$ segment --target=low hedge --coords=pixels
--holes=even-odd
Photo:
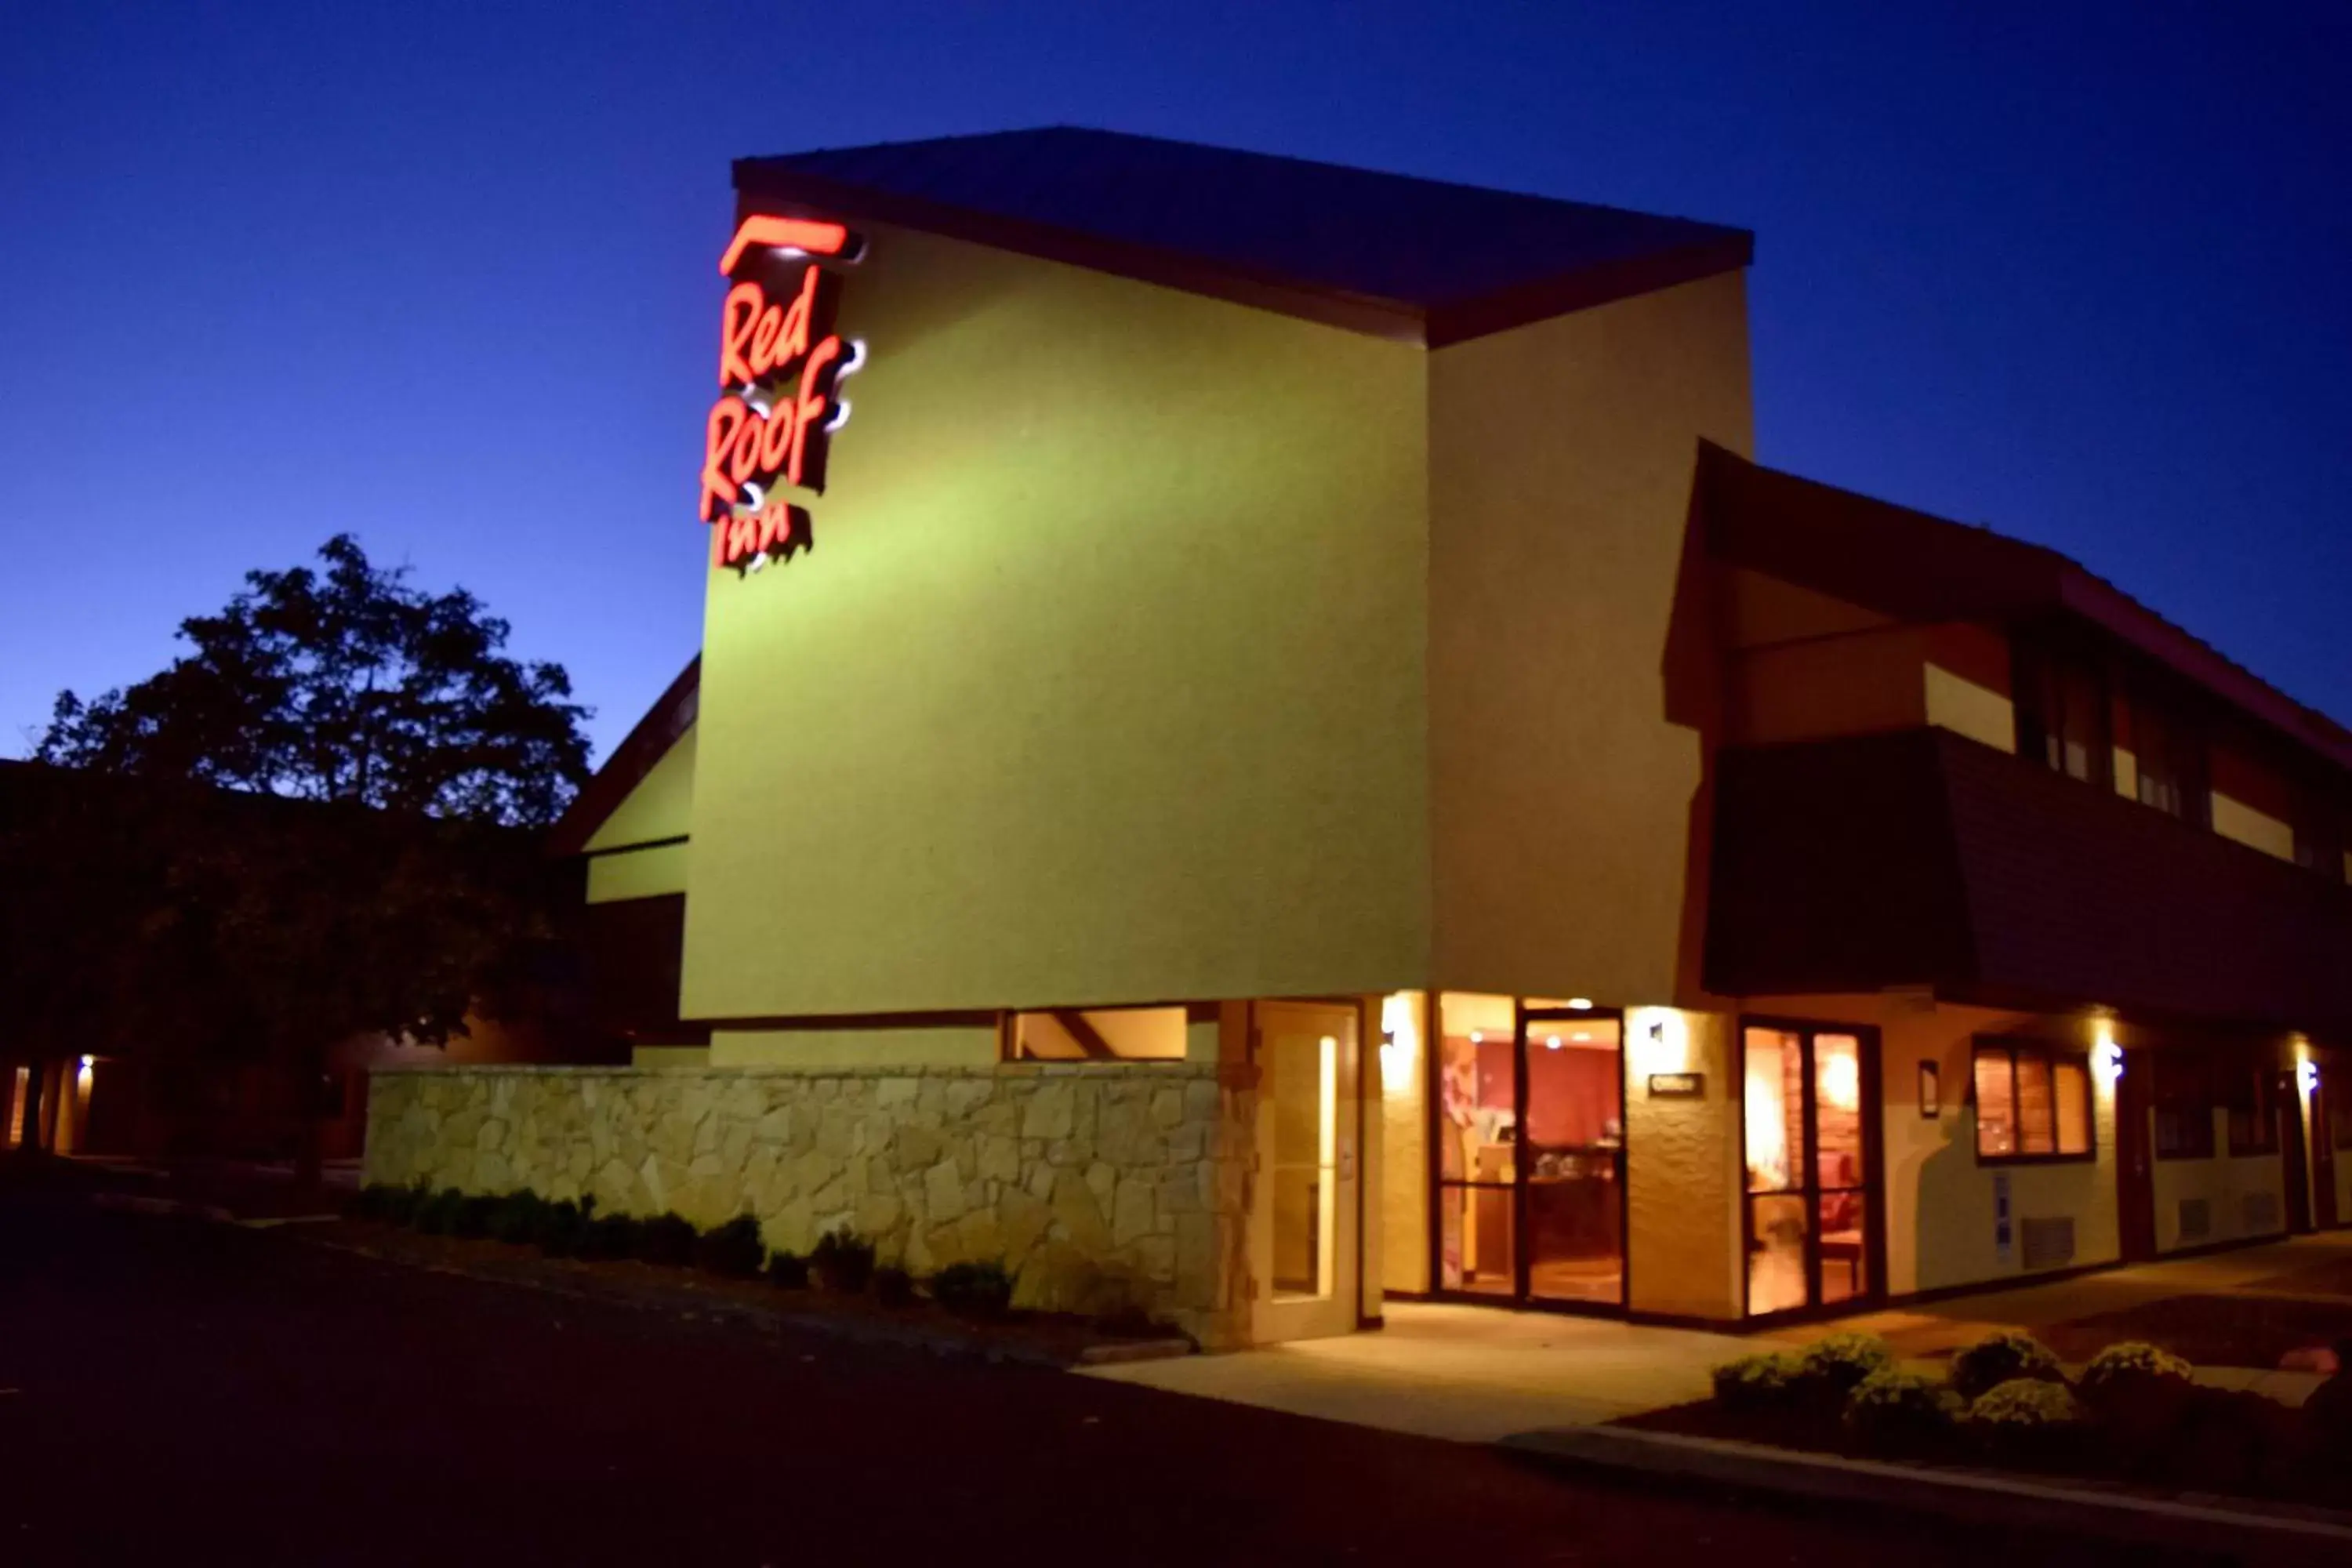
[[[435,1191],[420,1184],[413,1186],[367,1185],[347,1205],[350,1215],[452,1237],[480,1237],[536,1247],[546,1256],[596,1260],[632,1259],[671,1267],[690,1266],[735,1279],[761,1279],[782,1289],[804,1289],[814,1285],[835,1293],[868,1295],[887,1307],[907,1307],[920,1300],[922,1283],[903,1268],[879,1264],[876,1242],[845,1226],[822,1236],[809,1254],[767,1249],[758,1219],[744,1214],[704,1230],[675,1213],[646,1216],[598,1213],[593,1196],[552,1201],[527,1189],[497,1195],[469,1194],[453,1187]],[[930,1297],[943,1310],[971,1319],[999,1319],[1010,1313],[1013,1279],[1001,1258],[950,1264],[927,1282]],[[1108,1313],[1094,1314],[1104,1329],[1123,1332],[1153,1326],[1132,1309],[1133,1324]]]
[[[1981,1458],[2004,1466],[2338,1506],[2352,1505],[2352,1357],[2298,1409],[2258,1394],[2198,1384],[2189,1363],[2154,1344],[2131,1341],[2105,1348],[2072,1383],[2053,1353],[2030,1336],[2005,1331],[1958,1352],[1946,1379],[1900,1368],[1882,1342],[1863,1335],[1833,1334],[1800,1352],[1751,1354],[1713,1368],[1714,1405],[1732,1419],[1722,1430],[1744,1437],[1898,1458]],[[1834,1426],[1824,1419],[1829,1392],[1843,1389]]]

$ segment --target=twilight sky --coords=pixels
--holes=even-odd
[[[435,587],[463,582],[514,624],[516,651],[567,664],[607,751],[698,646],[706,541],[693,509],[733,156],[1059,121],[1143,132],[1729,222],[1759,232],[1751,299],[1761,460],[2063,549],[2295,696],[2352,721],[2352,6],[2312,4],[1497,4],[790,5],[104,3],[15,0],[0,11],[0,752],[28,750],[61,686],[90,693],[160,668],[180,617],[218,607],[248,567],[291,565],[340,529]]]

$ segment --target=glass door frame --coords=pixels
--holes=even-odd
[[[1442,1143],[1444,1047],[1442,992],[1432,990],[1424,997],[1423,1037],[1430,1045],[1424,1051],[1428,1214],[1429,1300],[1613,1319],[1626,1315],[1631,1296],[1628,1098],[1628,1054],[1623,1009],[1615,1007],[1529,1006],[1527,996],[1513,995],[1513,1180],[1507,1184],[1444,1176]],[[1525,1146],[1528,1103],[1528,1022],[1539,1021],[1612,1022],[1618,1029],[1618,1112],[1622,1141],[1615,1153],[1619,1212],[1620,1289],[1615,1303],[1538,1297],[1530,1291],[1531,1259]],[[1444,1285],[1444,1204],[1449,1188],[1467,1193],[1507,1191],[1511,1231],[1511,1289],[1507,1291],[1479,1290]]]
[[[1250,1342],[1258,1343],[1340,1335],[1364,1327],[1364,1134],[1363,1033],[1366,1016],[1360,1001],[1281,998],[1254,1001],[1247,1010],[1248,1060],[1260,1078],[1254,1139],[1259,1174],[1253,1186],[1247,1243],[1252,1282],[1248,1312]],[[1330,1226],[1318,1239],[1318,1255],[1328,1256],[1328,1273],[1313,1294],[1277,1292],[1274,1269],[1274,1101],[1265,1077],[1269,1033],[1286,1025],[1288,1032],[1325,1037],[1331,1053],[1328,1104],[1322,1110],[1334,1143],[1328,1164],[1331,1191],[1317,1199],[1330,1213]]]
[[[1886,1299],[1885,1243],[1881,1037],[1876,1026],[1759,1015],[1742,1015],[1737,1019],[1732,1080],[1738,1088],[1738,1113],[1740,1139],[1738,1200],[1740,1207],[1740,1294],[1743,1323],[1764,1324],[1844,1316],[1883,1306]],[[1864,1201],[1863,1256],[1868,1288],[1834,1301],[1823,1301],[1820,1214],[1822,1191],[1819,1172],[1818,1072],[1815,1040],[1820,1036],[1847,1036],[1857,1041],[1860,1111],[1858,1119],[1863,1148],[1862,1193]],[[1805,1182],[1780,1192],[1761,1194],[1749,1190],[1746,1100],[1748,1034],[1752,1028],[1799,1037],[1803,1096],[1801,1166]],[[1801,1197],[1806,1205],[1805,1274],[1808,1299],[1801,1306],[1766,1312],[1751,1311],[1756,1199],[1774,1195]]]

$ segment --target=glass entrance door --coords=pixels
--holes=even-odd
[[[1532,1300],[1615,1307],[1624,1303],[1625,1152],[1622,1025],[1618,1016],[1580,1010],[1528,1008],[1521,1013],[1518,1049],[1524,1103],[1520,1192],[1526,1296]]]
[[[1442,998],[1437,1073],[1435,1192],[1439,1290],[1522,1303],[1618,1309],[1625,1303],[1625,1150],[1622,1016],[1612,1010],[1450,992]]]
[[[1747,1309],[1751,1317],[1872,1300],[1883,1292],[1880,1205],[1875,1175],[1876,1048],[1874,1036],[1854,1029],[1750,1025],[1743,1029],[1743,1123],[1747,1190]]]

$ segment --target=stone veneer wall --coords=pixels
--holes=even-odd
[[[823,1233],[845,1225],[876,1240],[881,1259],[923,1274],[953,1261],[1001,1258],[1015,1275],[1017,1305],[1096,1311],[1129,1300],[1171,1321],[1213,1349],[1245,1339],[1249,1300],[1244,1232],[1255,1158],[1255,1093],[1221,1081],[1215,1063],[1166,1063],[844,1069],[479,1068],[381,1071],[371,1081],[365,1179],[493,1194],[527,1187],[554,1200],[593,1195],[602,1211],[646,1215],[674,1210],[702,1226],[751,1212],[772,1247],[806,1251]]]

